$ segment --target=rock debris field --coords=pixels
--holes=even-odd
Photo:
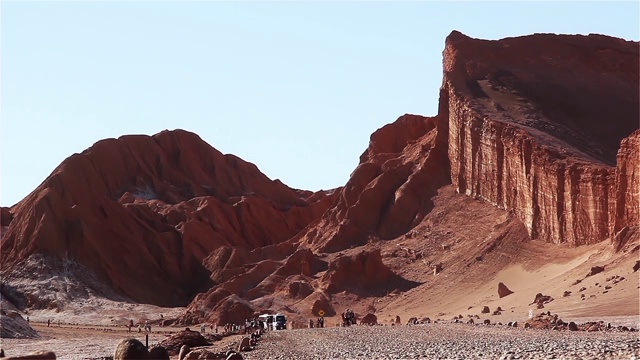
[[[427,359],[640,359],[640,340],[637,333],[621,332],[579,332],[540,330],[501,327],[468,326],[460,324],[427,324],[411,326],[359,326],[342,328],[304,329],[288,331],[272,331],[262,337],[254,351],[243,353],[244,359]]]

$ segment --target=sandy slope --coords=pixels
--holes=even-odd
[[[443,188],[435,199],[436,208],[413,233],[382,245],[386,263],[404,277],[423,284],[403,294],[390,294],[381,298],[358,300],[364,302],[358,309],[363,312],[373,310],[382,322],[387,322],[399,315],[404,323],[411,316],[450,319],[456,315],[482,315],[494,321],[521,321],[527,318],[530,309],[537,310],[532,303],[537,293],[553,296],[554,300],[545,306],[544,310],[559,314],[563,318],[630,316],[640,321],[640,272],[633,272],[633,266],[638,258],[639,243],[630,243],[617,254],[607,241],[595,245],[574,247],[529,240],[521,223],[508,213],[481,202],[453,193],[450,188]],[[489,306],[492,312],[499,306],[504,310],[500,316],[480,314],[481,306]],[[497,290],[500,281],[515,293],[500,299]],[[605,266],[605,271],[590,277],[586,277],[592,266]],[[409,249],[424,254],[422,259],[415,260],[402,249]],[[443,265],[443,271],[435,275],[428,264]],[[616,283],[611,278],[616,275],[625,279]],[[564,291],[572,291],[569,297],[563,297]],[[350,306],[346,298],[343,306]],[[442,244],[448,245],[443,251]],[[579,291],[583,286],[587,290]]]

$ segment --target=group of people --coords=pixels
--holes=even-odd
[[[264,322],[258,319],[258,318],[255,318],[251,319],[246,319],[245,324],[245,334],[248,334],[253,332],[257,330],[261,330],[265,328]]]
[[[144,330],[144,331],[150,333],[151,331],[151,325],[146,322],[145,322],[143,327],[142,324],[138,323],[137,322],[138,332],[142,332],[143,328]],[[127,325],[127,330],[129,333],[132,332],[132,328],[134,327],[134,321],[131,319],[130,319]]]
[[[342,319],[342,325],[345,326],[356,325],[355,315],[352,309],[347,308],[341,315]]]
[[[318,328],[324,328],[324,317],[322,316],[318,318],[315,324],[315,326]],[[314,328],[314,321],[313,319],[309,319],[309,328]]]
[[[47,327],[50,327],[52,323],[53,322],[49,319],[47,319]],[[61,327],[61,321],[59,320],[57,321],[58,327]],[[27,322],[30,322],[29,318],[27,316]]]
[[[216,335],[218,332],[218,325],[216,324],[210,324],[209,326],[212,334],[213,332],[214,334],[214,328]],[[201,324],[200,328],[200,332],[203,334],[207,333],[206,332],[206,329],[207,325],[205,324]]]

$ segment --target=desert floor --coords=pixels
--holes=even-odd
[[[443,322],[436,324],[385,326],[355,326],[347,328],[302,329],[268,332],[258,343],[254,351],[243,353],[245,359],[408,359],[420,358],[459,359],[605,359],[634,359],[640,357],[640,340],[637,332],[579,332],[540,330],[495,326],[456,324]],[[46,323],[31,323],[42,339],[2,339],[2,347],[8,356],[24,355],[41,350],[54,351],[59,359],[97,359],[112,355],[118,342],[123,339],[132,337],[146,342],[145,334],[136,332],[127,333],[126,328],[100,325],[84,325],[54,324],[48,328]],[[154,344],[183,328],[154,328],[149,337],[149,345]],[[242,336],[234,335],[224,338],[209,349],[215,351],[231,349]],[[637,317],[611,317],[602,320],[621,325],[637,324]]]

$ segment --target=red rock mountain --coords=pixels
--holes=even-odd
[[[316,193],[291,189],[277,180],[271,181],[254,166],[232,155],[223,155],[200,139],[197,135],[184,131],[165,131],[153,136],[128,136],[100,141],[82,153],[70,156],[33,192],[9,210],[2,208],[2,268],[4,272],[22,264],[34,254],[43,254],[56,261],[70,259],[93,271],[115,291],[136,301],[171,306],[184,305],[204,286],[210,286],[208,279],[209,273],[201,261],[221,245],[250,250],[285,241],[321,216],[333,199],[322,192]]]
[[[537,35],[493,41],[473,39],[454,31],[447,39],[444,54],[444,75],[443,88],[448,94],[449,120],[449,154],[452,182],[459,192],[488,201],[499,207],[515,211],[524,223],[531,237],[557,243],[566,242],[578,245],[598,242],[613,234],[616,222],[626,222],[626,216],[614,210],[620,200],[623,208],[638,203],[638,195],[627,188],[627,184],[637,184],[637,172],[625,170],[630,166],[637,169],[637,163],[627,164],[626,155],[621,153],[616,175],[616,154],[622,140],[638,128],[639,115],[638,78],[638,43],[602,36]]]
[[[68,259],[90,270],[115,293],[137,301],[163,305],[188,305],[188,311],[177,321],[186,324],[202,322],[239,322],[265,308],[301,317],[337,314],[342,303],[358,304],[360,313],[374,313],[378,300],[417,291],[428,296],[439,286],[444,289],[454,282],[474,290],[476,285],[464,283],[474,271],[486,278],[488,270],[480,265],[508,266],[508,259],[526,253],[525,239],[575,246],[612,240],[617,250],[638,239],[640,214],[639,43],[598,35],[563,35],[541,34],[491,41],[473,39],[455,31],[446,39],[443,55],[444,73],[437,116],[406,115],[376,131],[346,185],[333,191],[316,193],[292,189],[261,174],[255,166],[230,155],[222,155],[194,135],[183,131],[164,132],[153,136],[130,136],[99,142],[89,149],[66,160],[32,194],[10,209],[2,208],[2,271],[15,293],[26,292],[16,280],[27,268],[45,272],[36,260],[42,255],[59,262],[43,262],[47,266],[63,266]],[[432,270],[452,277],[438,282],[426,277]],[[25,307],[38,304],[26,294]]]

